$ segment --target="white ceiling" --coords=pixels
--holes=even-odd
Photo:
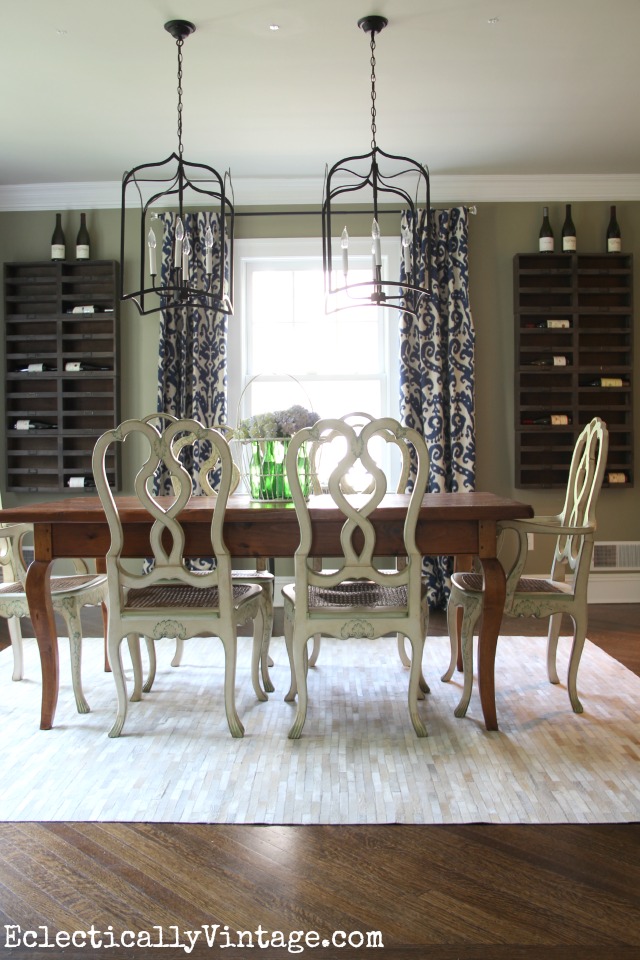
[[[378,146],[426,163],[434,177],[560,177],[570,175],[640,175],[640,131],[639,0],[313,0],[35,0],[2,0],[5,28],[0,70],[1,185],[120,180],[124,171],[138,164],[164,159],[176,148],[177,50],[163,23],[174,18],[193,20],[198,30],[184,42],[184,158],[231,170],[237,203],[242,203],[242,182],[252,178],[322,178],[325,164],[370,149],[369,37],[356,27],[358,18],[374,12],[387,16],[390,24],[377,38]]]

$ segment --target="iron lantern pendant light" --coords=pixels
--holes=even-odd
[[[186,38],[196,31],[195,24],[184,20],[172,20],[163,25],[176,41],[178,56],[178,96],[177,119],[178,149],[164,161],[136,166],[123,175],[121,214],[121,266],[120,299],[132,300],[142,315],[182,306],[199,306],[232,315],[234,207],[229,171],[222,175],[206,164],[189,162],[183,158],[182,127],[182,47]],[[164,242],[161,231],[153,228],[161,213],[171,208],[176,208],[170,264],[165,276],[160,273],[156,247]],[[133,220],[139,230],[136,244],[139,260],[137,271],[137,290],[127,292],[126,266],[131,257],[127,249],[128,220]],[[203,238],[192,235],[187,225],[188,208],[209,210],[217,216],[217,229],[208,222]],[[219,266],[214,270],[214,247],[219,248]],[[199,266],[192,257],[200,245]],[[139,208],[137,214],[130,209],[135,205]]]
[[[426,212],[427,222],[430,216],[430,192],[429,173],[425,166],[407,157],[387,153],[377,146],[375,53],[377,36],[388,24],[388,18],[372,15],[358,20],[358,26],[370,36],[371,59],[371,150],[365,154],[348,157],[337,162],[326,172],[322,207],[323,261],[326,313],[361,305],[383,306],[415,314],[421,298],[428,295],[429,280],[427,270],[420,278],[421,242],[418,229],[421,208]],[[349,239],[346,227],[342,230],[340,239],[341,265],[335,269],[332,251],[332,220],[341,216],[335,205],[358,191],[367,189],[369,195],[366,202],[372,214],[372,275],[369,281],[349,283]],[[392,280],[383,276],[381,249],[380,213],[379,203],[401,200],[407,212],[407,225],[401,237],[404,280]],[[413,195],[408,190],[411,183]]]

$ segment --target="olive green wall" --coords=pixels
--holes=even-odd
[[[477,417],[477,487],[532,503],[537,513],[555,513],[560,509],[561,490],[537,491],[514,488],[513,369],[514,345],[512,261],[515,253],[535,250],[542,212],[540,202],[477,204],[477,214],[471,217],[469,236],[470,294],[477,339],[476,367]],[[158,316],[141,318],[130,304],[121,309],[121,418],[143,415],[155,409],[157,365]],[[0,257],[1,261],[47,259],[54,222],[53,212],[0,213]],[[640,540],[640,445],[636,444],[635,457],[636,489],[603,490],[598,509],[598,540]],[[236,222],[236,237],[321,236],[319,215],[244,216],[241,210]],[[573,202],[572,212],[577,231],[579,249],[590,252],[602,250],[609,210],[606,202]],[[100,259],[119,259],[119,210],[97,210],[87,213],[93,256]],[[623,250],[636,253],[635,274],[636,301],[640,300],[640,202],[618,203],[617,213],[623,236]],[[79,224],[79,212],[67,211],[62,217],[68,245],[73,243]],[[548,552],[537,543],[528,567],[542,572],[548,564]],[[550,218],[558,239],[564,214],[564,205],[550,204]],[[635,388],[634,423],[640,425],[640,389]],[[359,216],[348,223],[350,234],[364,232]],[[123,474],[125,490],[131,487],[131,475],[125,460]],[[18,501],[16,495],[2,493],[7,507]],[[381,222],[382,230],[388,233],[397,228]],[[635,332],[638,343],[638,313],[636,309]],[[4,437],[0,436],[0,456],[4,451]],[[635,371],[640,362],[636,348]]]

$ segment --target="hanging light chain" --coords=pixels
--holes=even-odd
[[[372,136],[371,145],[372,150],[376,150],[376,134],[377,130],[376,123],[376,84],[375,67],[376,63],[375,56],[375,30],[372,30],[370,42],[371,52],[370,65],[371,63],[371,132]]]
[[[178,39],[176,43],[178,50],[178,69],[177,76],[178,84],[177,89],[178,95],[177,118],[177,127],[179,156],[181,160],[183,155],[182,130],[182,112],[183,108],[182,101],[182,79],[183,75],[182,68],[183,57],[182,55],[183,39]]]

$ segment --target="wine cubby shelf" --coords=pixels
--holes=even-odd
[[[119,423],[118,264],[114,261],[6,262],[4,269],[6,428],[7,490],[15,492],[67,492],[77,495],[92,478],[91,458],[97,437]],[[106,463],[111,481],[116,490],[120,484],[118,456],[113,452]],[[45,425],[40,429],[21,429],[26,420]]]
[[[553,253],[517,254],[514,259],[515,351],[515,482],[517,487],[565,487],[574,444],[582,428],[595,416],[600,416],[609,428],[609,450],[604,487],[623,489],[633,484],[633,291],[632,256],[627,254]]]

